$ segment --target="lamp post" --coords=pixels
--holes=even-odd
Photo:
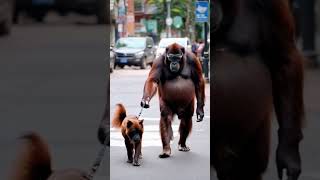
[[[167,37],[171,37],[171,27],[172,23],[171,12],[171,0],[166,0],[167,6],[167,16],[166,20],[167,30]]]
[[[208,21],[204,23],[204,31],[205,35],[204,36],[205,46],[203,51],[202,54],[204,58],[204,73],[206,82],[210,83],[209,76],[209,52],[208,35],[208,31],[209,29],[208,24],[209,18]],[[208,1],[209,4],[209,0],[205,0]]]

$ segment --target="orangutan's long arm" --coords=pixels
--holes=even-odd
[[[200,62],[199,59],[192,55],[190,55],[186,57],[191,59],[188,59],[192,62],[193,70],[192,75],[192,79],[195,85],[195,90],[197,102],[197,107],[196,111],[197,115],[197,121],[199,122],[203,120],[204,114],[204,110],[203,110],[205,102],[205,81],[203,77],[202,71],[202,67]]]
[[[143,98],[142,99],[148,102],[151,100],[151,99],[155,94],[157,90],[158,85],[157,81],[153,78],[152,77],[148,77],[148,78],[145,83],[144,88]]]
[[[144,86],[143,96],[142,99],[141,106],[147,108],[149,107],[149,103],[153,96],[156,94],[159,82],[160,82],[160,74],[161,69],[160,56],[154,63],[150,71],[147,79]]]
[[[205,81],[203,77],[201,64],[199,60],[195,58],[194,60],[195,64],[195,72],[194,74],[195,78],[193,79],[197,80],[195,82],[195,88],[197,103],[197,105],[203,107],[205,102]]]
[[[291,13],[287,1],[283,0],[282,1],[274,0],[268,2],[272,4],[273,16],[268,16],[270,19],[270,26],[273,26],[271,33],[266,39],[268,43],[265,44],[266,49],[274,55],[269,57],[270,62],[268,62],[272,77],[274,102],[275,110],[279,126],[278,135],[278,145],[276,155],[276,160],[279,178],[282,179],[283,170],[286,170],[286,173],[289,179],[297,180],[301,172],[301,160],[299,146],[303,136],[302,130],[304,119],[303,85],[303,64],[304,60],[295,43],[295,28],[294,19]],[[270,44],[277,44],[276,47]]]
[[[303,90],[303,70],[302,59],[296,50],[289,57],[290,59],[288,64],[284,66],[278,71],[273,73],[273,86],[274,102],[275,110],[279,126],[278,135],[278,141],[277,156],[276,156],[278,172],[280,178],[282,177],[283,169],[287,169],[287,174],[289,177],[298,178],[300,174],[301,170],[301,161],[299,149],[299,144],[303,137],[302,129],[304,120],[304,113]]]

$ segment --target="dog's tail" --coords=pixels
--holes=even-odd
[[[116,107],[112,121],[112,126],[116,128],[120,128],[123,121],[127,115],[126,116],[126,111],[123,105],[121,104],[117,104]]]
[[[48,146],[44,140],[37,134],[33,132],[24,134],[20,139],[25,140],[24,148],[21,148],[21,152],[18,154],[17,161],[14,168],[12,176],[12,180],[45,180],[49,177],[52,172],[51,165],[51,159]]]

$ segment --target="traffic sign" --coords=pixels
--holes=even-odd
[[[195,10],[196,16],[195,14],[196,18],[196,22],[208,22],[209,10],[209,5],[208,1],[196,1],[196,6]]]
[[[173,22],[173,20],[170,16],[170,18],[166,18],[166,25],[171,26]]]
[[[147,30],[148,32],[152,32],[157,33],[157,20],[148,20],[146,24],[147,24]]]
[[[175,16],[173,20],[173,24],[176,28],[180,28],[182,26],[183,22],[182,21],[182,17],[180,16]]]

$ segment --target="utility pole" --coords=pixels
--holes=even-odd
[[[208,22],[205,22],[204,25],[204,31],[205,35],[204,36],[205,46],[202,54],[203,58],[203,66],[205,78],[206,82],[210,82],[209,75],[209,52],[208,35],[208,31],[209,27],[208,26]]]
[[[202,67],[204,75],[206,82],[210,82],[209,75],[209,50],[208,39],[208,35],[209,27],[208,29],[209,23],[209,17],[210,11],[209,0],[198,0],[196,3],[196,21],[199,22],[203,22],[204,26],[203,24],[204,30],[203,29],[204,34],[204,43],[205,45],[203,50],[201,54],[202,60]]]
[[[166,20],[167,30],[167,37],[171,37],[171,27],[172,23],[171,12],[171,0],[166,0],[167,6],[167,16]]]

